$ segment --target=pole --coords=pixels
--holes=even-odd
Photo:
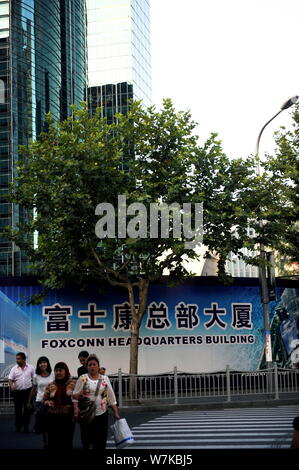
[[[265,346],[266,364],[266,368],[272,368],[272,356],[271,335],[270,331],[269,308],[269,299],[267,282],[266,273],[266,265],[265,267],[266,259],[266,253],[264,249],[264,245],[260,243],[260,258],[259,273],[261,289],[261,293],[263,308],[263,315],[265,338]]]
[[[263,320],[264,324],[265,344],[266,368],[272,368],[272,356],[271,335],[270,330],[269,307],[269,298],[267,282],[266,271],[266,262],[267,260],[264,245],[260,242],[260,253],[259,276],[261,288],[261,296],[263,307]],[[259,153],[259,145],[262,133],[268,124],[277,116],[282,112],[282,109],[274,115],[262,128],[258,136],[256,147],[257,167],[257,175],[260,176],[261,175],[261,171]],[[262,219],[259,223],[261,230],[264,224]]]
[[[266,264],[267,258],[264,246],[261,242],[260,245],[260,256],[259,273],[261,289],[261,295],[263,306],[264,329],[265,331],[265,345],[266,365],[267,369],[272,367],[272,356],[271,337],[270,332],[269,309],[269,295],[267,283],[266,270]],[[260,176],[261,174],[260,162],[259,153],[259,145],[262,133],[268,124],[280,114],[283,110],[287,109],[297,102],[299,98],[299,96],[297,95],[284,102],[280,109],[262,128],[258,136],[256,147],[257,167],[257,175]],[[260,228],[262,229],[264,224],[264,220],[260,220]]]
[[[122,371],[120,367],[118,370],[118,404],[119,408],[122,408],[123,403],[122,392]]]
[[[174,369],[174,404],[177,405],[178,403],[178,381],[177,370],[177,366],[175,366]]]
[[[231,394],[230,377],[230,369],[228,364],[226,367],[226,375],[227,391],[227,402],[231,402]]]
[[[259,149],[259,145],[261,137],[262,134],[267,125],[276,117],[282,112],[282,109],[280,109],[280,111],[275,114],[262,128],[258,136],[256,147],[257,165],[257,175],[260,176],[261,172],[260,166]]]

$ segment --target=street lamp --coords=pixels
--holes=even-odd
[[[260,168],[259,149],[259,145],[261,136],[263,132],[267,125],[279,115],[283,110],[287,109],[297,102],[299,96],[295,96],[289,99],[281,105],[280,110],[263,126],[258,136],[256,147],[257,165],[257,174],[260,175]]]
[[[260,243],[260,256],[259,275],[261,287],[261,297],[263,305],[264,331],[265,329],[265,343],[266,365],[267,369],[272,367],[272,355],[271,338],[270,331],[269,308],[269,294],[267,282],[266,271],[266,265],[267,255],[263,243]],[[259,151],[259,145],[262,133],[268,124],[277,116],[284,110],[290,107],[298,101],[299,96],[294,96],[283,103],[280,109],[262,128],[258,136],[256,147],[257,167],[257,175],[260,176],[261,172],[260,164]],[[263,220],[260,220],[260,227],[263,228]]]

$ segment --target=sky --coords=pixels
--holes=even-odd
[[[264,124],[279,111],[280,107],[288,98],[299,94],[299,53],[298,34],[299,0],[151,0],[151,28],[153,104],[160,108],[163,98],[171,98],[177,110],[190,110],[193,118],[199,124],[196,130],[202,144],[212,132],[217,132],[222,142],[224,151],[228,156],[244,158],[255,153],[257,137]],[[260,141],[260,156],[274,151],[275,145],[273,134],[282,126],[291,127],[292,121],[289,110],[284,111],[267,126]]]

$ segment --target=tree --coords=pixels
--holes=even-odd
[[[131,312],[130,374],[138,374],[138,342],[140,325],[146,309],[149,285],[153,281],[160,279],[165,269],[169,271],[169,282],[174,284],[191,275],[184,266],[186,258],[194,259],[198,257],[190,242],[201,229],[196,220],[197,204],[204,203],[203,225],[204,233],[204,244],[210,252],[219,254],[219,276],[225,278],[224,264],[230,251],[247,259],[242,252],[243,246],[253,250],[262,240],[265,246],[279,246],[284,239],[284,233],[294,209],[288,194],[283,190],[286,172],[279,179],[275,172],[265,172],[260,176],[255,176],[255,161],[251,158],[230,160],[224,153],[215,133],[201,147],[194,132],[195,125],[189,112],[176,112],[170,100],[164,100],[161,112],[152,107],[144,110],[138,102],[132,103],[127,115],[117,115],[114,124],[107,124],[99,109],[92,117],[84,105],[81,110],[74,106],[72,114],[66,121],[56,124],[48,114],[48,130],[28,147],[23,147],[17,173],[11,192],[11,200],[23,207],[29,217],[10,231],[10,236],[20,248],[26,251],[32,265],[32,270],[46,290],[63,287],[67,284],[77,284],[82,288],[95,281],[100,286],[104,280],[113,286],[119,286],[127,290]],[[248,226],[255,228],[255,236],[248,236]],[[258,263],[257,259],[248,258],[248,262]],[[268,222],[261,227],[259,223],[261,219]],[[38,244],[32,243],[37,232]]]
[[[251,179],[251,183],[243,190],[242,199],[247,210],[248,223],[253,231],[253,236],[247,240],[245,246],[254,249],[262,244],[267,250],[275,251],[277,257],[286,256],[291,260],[298,261],[298,122],[298,106],[294,116],[293,130],[282,129],[276,133],[276,143],[278,147],[274,156],[268,155],[261,161],[262,172]],[[244,256],[245,261],[252,264],[265,264],[258,254],[256,257]]]
[[[241,159],[229,159],[224,153],[221,146],[221,141],[217,139],[217,134],[212,134],[203,147],[198,149],[194,163],[195,169],[194,175],[195,181],[195,200],[200,199],[204,200],[203,209],[203,244],[207,247],[209,252],[216,254],[218,258],[218,276],[223,280],[227,280],[228,276],[225,271],[225,264],[230,252],[243,256],[242,249],[253,242],[248,234],[248,211],[246,193],[255,177],[254,162],[253,158]]]
[[[17,175],[12,190],[12,201],[23,206],[29,215],[26,222],[11,230],[11,236],[18,245],[27,252],[32,266],[32,273],[36,274],[45,289],[61,288],[68,283],[77,284],[84,288],[91,281],[107,281],[110,285],[125,288],[128,293],[132,317],[131,325],[130,374],[138,373],[138,340],[140,324],[146,309],[149,283],[161,277],[165,268],[169,270],[169,282],[178,282],[189,275],[182,262],[186,256],[193,258],[197,255],[187,246],[190,236],[184,232],[184,221],[180,207],[191,202],[195,184],[192,178],[192,167],[198,147],[197,137],[193,135],[195,124],[192,120],[189,112],[176,112],[170,100],[165,100],[161,111],[157,112],[154,107],[144,110],[139,103],[133,103],[127,115],[118,115],[115,123],[108,125],[99,110],[91,117],[84,105],[82,109],[73,108],[72,116],[62,123],[55,123],[49,114],[47,119],[48,130],[27,148],[23,147]],[[167,238],[149,234],[153,226],[150,209],[157,203],[174,204],[180,208],[169,211],[169,232]],[[168,228],[162,214],[158,211],[156,232],[162,228]],[[124,219],[119,208],[120,197],[131,211]],[[109,203],[113,219],[102,208],[102,203]],[[33,246],[34,233],[38,233],[38,244]],[[99,232],[106,232],[107,238],[99,237]]]
[[[299,167],[298,163],[299,147],[299,106],[294,107],[293,118],[293,124],[292,129],[287,130],[282,127],[275,135],[275,139],[277,147],[274,156],[269,156],[265,166],[267,171],[271,173],[271,184],[279,190],[281,202],[277,209],[276,216],[278,221],[287,220],[288,224],[284,224],[284,234],[275,244],[275,248],[290,261],[298,264],[299,260],[299,232],[298,218],[299,214],[298,210],[299,204]]]
[[[275,157],[269,157],[261,164],[264,170],[260,175],[256,175],[256,160],[252,157],[241,159],[230,159],[223,153],[220,142],[215,133],[205,143],[203,149],[199,148],[197,152],[194,164],[195,168],[195,199],[200,198],[204,201],[203,220],[203,243],[207,248],[209,253],[215,253],[218,258],[218,276],[225,281],[229,281],[225,268],[225,262],[231,252],[249,264],[259,265],[264,262],[257,253],[261,243],[270,250],[277,250],[282,253],[298,257],[298,226],[296,222],[298,218],[298,193],[296,189],[298,185],[298,113],[293,116],[297,123],[293,132],[278,133],[277,140],[279,151]],[[247,248],[250,252],[245,252],[243,248]]]

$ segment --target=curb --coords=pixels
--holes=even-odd
[[[222,410],[230,408],[246,408],[269,407],[273,407],[293,405],[299,405],[299,398],[294,398],[274,400],[272,396],[269,396],[268,399],[264,398],[256,401],[250,400],[229,401],[213,402],[195,402],[174,404],[172,403],[146,403],[142,402],[125,405],[119,408],[122,412],[127,414],[139,412],[163,412],[168,413],[174,411],[185,411],[208,410],[218,409]],[[0,416],[14,416],[14,408],[9,409],[0,408]]]
[[[245,401],[223,402],[195,403],[167,404],[163,403],[149,404],[140,403],[139,405],[131,405],[123,406],[119,409],[126,413],[145,412],[156,412],[183,411],[206,410],[220,409],[258,407],[273,407],[291,405],[299,405],[299,399],[286,399],[282,400],[264,399],[259,401]]]

